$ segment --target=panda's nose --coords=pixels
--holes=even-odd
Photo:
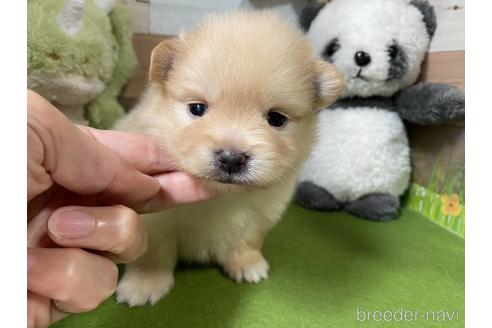
[[[371,58],[369,54],[365,52],[361,51],[359,51],[355,53],[355,58],[354,58],[357,65],[361,67],[367,66],[371,61]]]

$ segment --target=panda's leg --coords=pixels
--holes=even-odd
[[[363,196],[355,200],[345,204],[344,209],[349,212],[363,218],[375,221],[385,221],[395,219],[397,219],[400,205],[399,198],[393,195],[386,193],[372,193]]]
[[[340,210],[342,207],[342,203],[334,197],[331,193],[309,181],[304,181],[297,186],[294,198],[300,205],[304,207],[309,209],[331,211]]]

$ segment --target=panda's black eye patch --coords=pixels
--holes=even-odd
[[[387,80],[399,79],[403,77],[406,73],[408,69],[408,59],[406,54],[402,47],[395,40],[387,47],[387,52],[389,57],[389,61],[390,67],[389,66],[388,76]]]
[[[331,57],[340,49],[340,44],[338,38],[334,38],[326,45],[321,55],[322,55],[323,58],[328,61],[331,61]]]
[[[391,45],[388,49],[388,53],[390,57],[391,58],[393,59],[397,57],[399,50],[399,48],[395,45]]]

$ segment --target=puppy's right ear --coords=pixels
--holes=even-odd
[[[342,74],[338,71],[334,65],[327,62],[323,60],[317,60],[316,71],[314,79],[314,85],[316,93],[316,98],[315,105],[316,109],[320,109],[330,105],[335,102],[342,92],[345,87],[345,82]]]
[[[163,83],[167,78],[171,69],[175,62],[177,57],[179,46],[180,40],[176,38],[165,40],[160,43],[152,50],[150,62],[149,77],[150,82],[158,82]]]

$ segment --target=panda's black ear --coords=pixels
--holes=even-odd
[[[410,0],[410,4],[414,6],[422,13],[424,22],[429,36],[429,39],[432,39],[435,33],[437,26],[436,15],[434,9],[434,7],[427,1],[429,0]]]
[[[300,25],[303,31],[306,32],[308,31],[311,25],[311,24],[318,14],[321,9],[326,5],[326,2],[322,2],[318,3],[313,3],[309,4],[305,7],[304,7],[301,13],[300,20]]]

